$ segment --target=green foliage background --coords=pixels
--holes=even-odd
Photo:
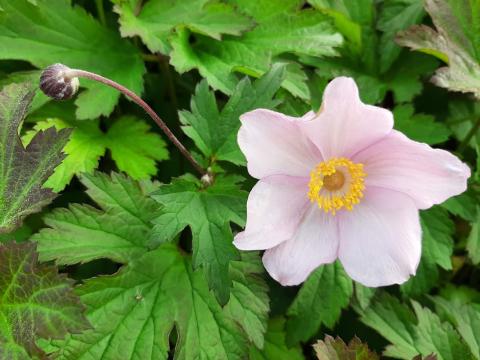
[[[480,0],[0,0],[0,261],[0,359],[80,359],[84,360],[177,359],[378,359],[480,359],[480,223],[479,198],[480,130]],[[259,252],[240,252],[232,245],[233,235],[244,227],[246,198],[254,182],[246,173],[245,160],[236,142],[240,114],[256,108],[270,108],[296,117],[319,108],[324,87],[330,79],[341,74],[355,78],[363,101],[393,110],[396,128],[415,140],[452,151],[473,169],[467,192],[420,214],[423,229],[422,258],[416,275],[403,285],[372,290],[350,280],[339,263],[321,266],[300,287],[281,287],[264,272]],[[215,174],[215,182],[207,186],[143,111],[113,89],[82,79],[80,92],[74,99],[56,103],[35,89],[42,69],[55,62],[105,75],[140,94],[161,116],[199,162]]]

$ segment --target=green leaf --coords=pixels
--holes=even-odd
[[[42,69],[54,63],[60,62],[70,67],[96,72],[112,79],[138,93],[142,92],[143,84],[144,64],[137,49],[121,38],[113,31],[102,26],[96,21],[83,9],[77,6],[73,7],[68,0],[36,0],[36,6],[25,0],[0,0],[0,33],[0,59],[7,59],[28,61],[36,67]],[[99,83],[86,81],[84,85],[87,90],[81,93],[75,102],[77,106],[77,118],[82,119],[94,119],[101,115],[109,115],[113,110],[120,96],[118,91]]]
[[[303,285],[295,299],[288,310],[287,330],[289,335],[288,341],[292,344],[301,341],[306,341],[312,337],[319,329],[322,324],[332,329],[340,316],[341,310],[347,306],[353,293],[353,285],[351,279],[347,276],[339,262],[321,266],[311,274]]]
[[[168,153],[166,149],[166,145],[160,136],[149,131],[149,126],[143,121],[137,118],[129,116],[124,116],[119,119],[111,126],[106,134],[100,130],[100,124],[99,120],[87,121],[68,121],[51,118],[36,123],[32,130],[28,131],[22,138],[24,144],[28,144],[35,134],[39,131],[54,127],[58,130],[66,128],[73,128],[72,135],[64,149],[67,156],[63,162],[56,168],[54,173],[47,181],[45,186],[50,187],[57,192],[62,191],[71,181],[74,175],[85,173],[91,174],[98,166],[99,161],[107,149],[111,150],[112,157],[119,170],[125,171],[132,179],[146,179],[156,174],[156,161],[160,161],[168,158]]]
[[[316,59],[302,56],[302,61],[317,68],[316,72],[319,77],[326,80],[340,75],[353,77],[358,84],[363,101],[370,103],[381,103],[388,90],[392,91],[396,102],[409,102],[422,91],[421,76],[435,69],[437,63],[425,56],[421,57],[410,53],[401,52],[400,48],[393,43],[392,38],[397,31],[421,20],[423,16],[420,0],[390,0],[382,2],[381,10],[377,11],[376,2],[371,0],[364,0],[355,2],[340,0],[319,0],[311,1],[314,6],[334,19],[337,29],[346,37],[346,44],[340,51],[342,56],[338,58],[326,58]]]
[[[452,264],[451,258],[453,250],[453,245],[454,223],[449,217],[448,212],[439,206],[437,206],[425,211],[421,211],[421,222],[423,234],[422,245],[422,258],[416,275],[410,279],[404,284],[401,285],[401,291],[411,296],[418,296],[429,292],[438,283],[439,273],[437,266],[439,266],[446,270],[452,270]]]
[[[354,296],[357,303],[360,307],[362,309],[364,309],[368,307],[376,293],[377,288],[370,288],[363,285],[355,281],[354,286]]]
[[[18,244],[11,242],[5,245],[0,245],[0,295],[2,299],[0,306],[0,358],[24,360],[35,358],[45,358],[43,351],[36,346],[35,341],[39,338],[63,339],[68,333],[75,333],[85,330],[90,327],[88,322],[82,314],[82,307],[77,296],[73,293],[72,284],[64,275],[58,275],[56,268],[51,266],[38,264],[37,255],[34,244],[29,242]]]
[[[382,31],[379,45],[382,50],[380,53],[380,72],[386,72],[400,55],[401,49],[394,41],[396,35],[398,31],[403,30],[414,24],[421,22],[425,14],[422,0],[385,0],[382,5],[377,24],[378,29]]]
[[[437,296],[432,298],[436,306],[444,312],[460,334],[463,339],[470,349],[476,359],[480,359],[480,339],[478,335],[480,332],[480,304],[466,304],[460,305],[447,300],[441,297]]]
[[[260,349],[264,347],[264,335],[267,329],[269,306],[268,287],[265,282],[263,277],[264,271],[262,263],[258,253],[254,252],[243,252],[241,255],[242,261],[232,261],[230,267],[230,276],[232,280],[232,285],[230,300],[224,308],[224,311],[230,318],[235,319],[247,335],[250,342]]]
[[[170,348],[169,336],[175,327],[176,334],[174,359],[245,359],[248,351],[246,336],[242,331],[235,318],[223,310],[209,290],[204,275],[201,271],[192,272],[190,257],[182,255],[175,246],[170,244],[162,244],[159,248],[134,259],[113,276],[102,276],[85,282],[77,291],[88,308],[87,316],[95,329],[80,335],[74,335],[67,341],[60,344],[59,359],[72,359],[79,360],[94,359],[117,360],[120,353],[123,359],[167,359]]]
[[[478,216],[477,205],[479,202],[477,194],[470,188],[465,192],[461,194],[451,198],[442,204],[442,206],[455,215],[459,216],[471,222],[475,222]]]
[[[124,171],[131,177],[136,180],[149,178],[157,173],[156,161],[168,159],[168,153],[165,142],[156,134],[149,132],[150,128],[145,122],[130,116],[124,116],[117,120],[109,129],[107,134],[106,145],[111,151],[112,157],[120,170]]]
[[[99,210],[88,205],[71,204],[69,209],[56,209],[44,217],[44,221],[49,228],[45,228],[31,238],[38,242],[41,261],[55,260],[57,264],[73,264],[101,258],[107,258],[121,263],[125,263],[142,255],[147,249],[147,245],[151,229],[150,221],[155,215],[157,204],[147,197],[143,189],[135,182],[121,175],[113,173],[110,178],[105,175],[98,173],[94,175],[84,175],[81,180],[87,188],[87,192],[102,210]]]
[[[362,322],[376,330],[391,343],[385,350],[383,355],[403,359],[410,359],[419,354],[426,356],[432,353],[436,354],[439,360],[473,359],[469,349],[451,325],[441,321],[439,317],[427,308],[422,307],[419,303],[412,301],[414,312],[408,307],[402,304],[392,296],[383,292],[370,307],[360,313]]]
[[[220,160],[230,161],[235,164],[245,164],[245,159],[237,144],[237,134],[240,127],[240,115],[256,108],[274,108],[279,102],[271,98],[279,88],[283,78],[284,66],[274,66],[271,70],[252,84],[247,77],[240,81],[231,97],[221,111],[218,110],[214,93],[210,91],[206,81],[202,81],[197,87],[191,102],[191,112],[183,111],[179,113],[184,132],[192,139],[210,163]]]
[[[37,70],[31,71],[21,71],[10,73],[4,78],[0,80],[0,88],[13,83],[21,84],[22,83],[29,83],[36,84],[40,81],[41,71]],[[29,111],[31,113],[40,108],[51,100],[53,100],[40,91],[37,91],[34,96]]]
[[[466,248],[470,259],[476,265],[480,264],[480,210],[477,206],[477,218],[475,222],[473,222],[471,230],[467,240]]]
[[[478,30],[480,26],[480,1],[476,0],[467,1],[447,0],[426,0],[425,6],[434,23],[436,30],[424,25],[414,26],[398,35],[397,42],[401,45],[429,54],[433,55],[447,63],[449,67],[444,67],[438,70],[432,80],[437,85],[453,91],[470,92],[480,99],[480,36]]]
[[[265,344],[262,350],[252,347],[250,349],[250,353],[249,360],[301,360],[305,359],[300,344],[289,348],[287,345],[285,330],[285,319],[281,317],[275,317],[270,320],[267,333],[265,335]]]
[[[348,345],[339,337],[336,338],[326,335],[324,341],[318,340],[313,346],[318,360],[337,360],[344,359],[367,360],[378,360],[379,358],[375,352],[369,350],[368,346],[361,342],[360,338],[355,337],[351,339]]]
[[[37,122],[31,131],[30,129],[21,139],[26,146],[38,132],[53,128],[59,130],[74,127],[72,134],[64,149],[66,156],[64,160],[55,170],[45,183],[45,187],[51,188],[56,192],[62,191],[70,182],[75,174],[86,173],[91,173],[97,168],[100,157],[105,153],[104,139],[104,135],[99,128],[99,121],[80,121],[72,123],[58,119],[50,118],[44,121]]]
[[[340,35],[336,33],[326,16],[316,11],[299,9],[303,2],[299,0],[284,0],[273,2],[269,0],[237,0],[228,2],[236,5],[245,14],[254,20],[256,27],[240,36],[224,36],[222,42],[203,36],[195,35],[196,40],[193,44],[190,40],[192,35],[186,29],[178,31],[178,35],[172,37],[171,44],[173,48],[171,55],[171,64],[181,73],[196,68],[208,82],[210,86],[227,94],[233,94],[238,79],[232,72],[237,71],[257,77],[267,72],[276,56],[285,53],[292,53],[316,56],[333,55],[337,54],[334,48],[340,45],[342,40]],[[283,83],[284,87],[295,95],[305,99],[309,97],[308,88],[302,78],[297,76],[302,73],[298,67],[294,70],[287,69],[286,79]]]
[[[245,219],[246,192],[240,190],[238,184],[243,178],[232,176],[217,176],[213,185],[205,188],[200,181],[192,176],[186,175],[173,181],[168,185],[164,185],[156,192],[151,197],[163,205],[162,214],[154,220],[155,226],[153,237],[159,242],[170,241],[189,225],[192,233],[193,249],[193,264],[195,268],[202,266],[205,271],[209,285],[214,291],[217,297],[222,304],[228,300],[230,284],[228,270],[230,261],[238,258],[238,252],[233,245],[233,237],[230,225],[230,221],[243,227]]]
[[[159,52],[167,55],[171,49],[169,38],[173,36],[175,29],[186,28],[194,32],[220,40],[223,34],[238,35],[253,26],[252,21],[247,17],[238,13],[232,5],[210,0],[155,0],[147,2],[136,15],[138,5],[120,0],[114,0],[115,10],[120,16],[120,30],[123,36],[128,36],[132,37],[138,35],[147,46],[152,53]]]
[[[446,270],[452,270],[451,257],[453,250],[453,235],[455,230],[453,221],[449,218],[448,213],[441,208],[437,206],[421,213],[421,221],[423,233],[423,240],[426,244],[425,248],[426,256],[434,261],[438,265]]]
[[[41,187],[64,157],[62,149],[68,140],[69,130],[62,130],[58,132],[54,129],[40,132],[35,136],[27,148],[23,147],[18,136],[19,126],[26,115],[34,94],[29,84],[12,84],[4,88],[0,93],[0,221],[0,232],[8,232],[21,225],[22,219],[29,214],[40,211],[42,207],[50,202],[56,196],[51,190]]]
[[[393,111],[395,120],[395,128],[403,133],[413,140],[426,143],[431,145],[445,142],[452,133],[444,123],[436,122],[433,116],[424,114],[415,113],[413,105],[409,104],[396,106]]]

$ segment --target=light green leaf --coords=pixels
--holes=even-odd
[[[22,146],[18,133],[20,125],[26,115],[34,94],[29,84],[12,84],[4,88],[0,95],[0,232],[8,232],[21,225],[22,219],[29,214],[40,211],[42,207],[50,202],[56,196],[51,190],[41,187],[64,157],[62,149],[68,140],[69,130],[62,130],[58,132],[54,129],[40,132],[35,136],[27,148]]]
[[[247,17],[237,12],[232,5],[210,0],[155,0],[147,2],[140,10],[137,15],[138,5],[120,0],[114,0],[115,10],[120,16],[120,30],[123,36],[140,36],[151,52],[160,52],[167,55],[171,49],[169,39],[177,28],[187,28],[191,31],[220,40],[223,34],[238,35],[253,26],[252,21]]]
[[[55,260],[57,264],[73,264],[101,258],[108,258],[115,262],[125,263],[143,254],[146,250],[151,228],[149,221],[155,216],[155,212],[158,207],[154,201],[148,198],[139,184],[118,174],[112,174],[110,179],[101,173],[94,176],[85,174],[82,181],[87,188],[87,192],[102,210],[86,205],[71,204],[69,209],[56,209],[45,216],[44,221],[49,228],[45,228],[31,238],[38,242],[41,261]]]
[[[54,63],[60,62],[70,67],[96,72],[112,79],[138,93],[142,92],[143,84],[144,64],[137,49],[121,38],[113,31],[102,26],[96,21],[83,9],[77,6],[72,7],[69,0],[36,0],[37,6],[26,0],[0,0],[0,6],[3,10],[0,15],[0,59],[22,60],[29,62],[38,68],[42,69]],[[118,91],[95,82],[85,81],[82,85],[88,89],[79,95],[76,101],[77,108],[77,118],[82,119],[94,119],[101,115],[109,115],[113,110],[120,96]]]
[[[425,0],[425,6],[434,23],[436,30],[424,25],[415,26],[399,34],[397,38],[398,43],[409,48],[433,55],[447,63],[449,67],[444,67],[438,70],[432,80],[437,85],[453,91],[470,92],[480,99],[480,36],[478,30],[480,26],[480,1],[476,0],[467,1],[449,0]]]
[[[447,300],[441,297],[437,296],[432,298],[436,306],[443,311],[455,327],[465,342],[469,347],[476,359],[480,359],[480,337],[478,336],[480,333],[480,304],[466,304],[460,305]]]
[[[351,279],[347,276],[339,262],[321,266],[311,274],[303,285],[294,301],[288,310],[287,330],[289,335],[288,339],[289,343],[293,344],[299,341],[306,341],[312,337],[319,329],[322,324],[332,329],[340,316],[342,309],[348,305],[353,292],[353,285]]]
[[[45,187],[51,188],[56,192],[60,192],[68,185],[75,174],[86,173],[91,173],[97,168],[100,157],[105,153],[104,139],[104,135],[99,128],[99,121],[77,122],[72,123],[57,119],[50,118],[44,121],[37,122],[34,127],[22,136],[23,142],[26,146],[39,131],[43,131],[53,127],[57,130],[74,127],[72,134],[64,149],[66,156],[64,160],[55,170],[45,183]]]
[[[145,122],[130,116],[124,116],[116,121],[108,130],[106,141],[106,146],[110,149],[113,159],[120,170],[124,171],[135,180],[146,179],[156,174],[157,170],[156,165],[156,161],[168,159],[168,153],[165,142],[156,134],[149,132],[150,128]]]
[[[250,349],[250,353],[249,360],[305,360],[300,344],[292,347],[287,346],[285,327],[285,319],[280,317],[270,319],[267,333],[265,335],[265,344],[262,350],[252,347]]]
[[[209,290],[204,275],[201,271],[192,272],[190,257],[182,255],[175,246],[170,244],[162,244],[159,248],[133,260],[113,276],[102,276],[88,281],[76,290],[87,307],[87,316],[95,329],[80,335],[73,335],[69,340],[58,344],[60,348],[58,359],[90,360],[94,359],[117,360],[120,353],[124,360],[137,359],[169,359],[170,342],[169,338],[172,331],[176,330],[174,353],[174,359],[245,359],[248,351],[247,339],[236,320],[223,310]]]
[[[242,261],[232,261],[230,267],[230,276],[232,280],[232,285],[230,300],[224,308],[224,311],[230,318],[235,319],[247,335],[250,342],[260,349],[264,347],[264,335],[267,329],[269,306],[268,287],[265,282],[263,276],[264,272],[263,265],[257,252],[243,252],[241,255]]]
[[[418,354],[425,356],[435,352],[439,360],[473,359],[469,349],[451,325],[441,321],[437,315],[427,308],[422,307],[418,302],[412,301],[414,312],[407,306],[402,304],[393,296],[383,293],[370,307],[360,313],[362,322],[376,330],[391,343],[385,350],[383,355],[403,359],[411,359]]]
[[[181,73],[196,68],[208,82],[210,86],[227,94],[233,94],[237,82],[237,78],[232,71],[239,71],[252,76],[260,76],[268,70],[276,56],[285,53],[292,53],[316,56],[333,55],[337,54],[334,48],[340,45],[342,41],[341,36],[335,32],[327,17],[319,12],[308,10],[298,10],[303,2],[299,0],[283,0],[273,2],[269,0],[237,0],[228,2],[236,5],[245,14],[253,19],[258,26],[238,37],[225,35],[222,41],[196,35],[196,41],[192,44],[190,40],[191,36],[187,29],[178,31],[178,35],[172,38],[171,43],[173,50],[171,54],[171,63]],[[302,81],[298,82],[298,69],[293,72],[287,69],[286,79],[282,85],[295,95],[305,98],[309,98],[308,87]]]
[[[27,360],[45,358],[44,352],[36,346],[35,341],[39,338],[63,339],[69,332],[79,332],[90,327],[88,322],[82,314],[83,309],[78,298],[73,291],[71,282],[57,272],[56,268],[38,263],[35,245],[29,242],[18,244],[11,242],[7,244],[0,245],[0,295],[2,299],[0,306],[0,358],[7,359]]]
[[[28,131],[22,138],[24,144],[28,144],[33,136],[39,131],[52,127],[56,129],[73,128],[72,134],[64,150],[67,156],[63,162],[55,170],[54,174],[47,180],[45,187],[50,187],[57,192],[62,191],[71,181],[74,175],[85,173],[91,174],[98,166],[99,161],[107,149],[111,150],[112,157],[119,170],[125,171],[132,179],[147,179],[156,174],[156,161],[160,161],[168,158],[168,153],[166,149],[166,145],[160,136],[149,131],[149,126],[142,120],[130,116],[126,116],[119,119],[111,126],[106,134],[100,130],[100,124],[99,120],[87,121],[69,121],[51,118],[36,123],[32,130]]]
[[[470,259],[476,265],[480,264],[480,210],[477,206],[477,220],[472,223],[472,227],[469,236],[468,236],[466,248]]]
[[[433,116],[424,114],[416,114],[413,105],[409,104],[396,106],[393,111],[395,120],[395,128],[403,133],[413,140],[426,143],[431,145],[443,142],[447,140],[452,133],[444,123],[436,122],[435,121]]]
[[[248,78],[244,78],[237,86],[233,94],[221,111],[218,110],[215,96],[209,89],[206,81],[201,82],[197,87],[191,102],[191,112],[183,111],[179,113],[184,132],[192,139],[210,163],[220,160],[225,160],[237,164],[245,164],[245,159],[237,144],[237,134],[240,127],[240,115],[256,108],[272,108],[279,103],[271,98],[279,88],[283,78],[284,66],[275,66],[269,72],[252,84]]]
[[[173,181],[168,185],[161,186],[159,190],[152,194],[152,198],[163,205],[162,214],[154,220],[155,226],[153,237],[159,242],[170,241],[189,225],[192,233],[193,249],[193,264],[195,268],[202,266],[205,271],[209,285],[213,290],[221,303],[225,303],[229,298],[230,281],[228,271],[230,261],[238,258],[238,252],[233,245],[233,237],[230,225],[230,221],[243,227],[245,219],[246,192],[240,190],[238,184],[242,179],[238,177],[218,175],[213,185],[205,188],[200,181],[192,176],[186,175]]]
[[[319,340],[313,345],[316,355],[318,360],[338,360],[342,359],[367,360],[379,360],[378,355],[374,352],[369,350],[368,345],[364,344],[356,336],[349,341],[348,346],[340,337],[334,338],[328,335],[327,335],[323,341]]]

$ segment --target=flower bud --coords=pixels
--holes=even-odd
[[[43,72],[40,78],[40,89],[48,96],[57,100],[66,100],[72,98],[78,90],[79,86],[79,82],[78,78],[69,76],[70,68],[62,64],[57,63],[46,68]]]

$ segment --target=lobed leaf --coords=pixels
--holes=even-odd
[[[314,335],[322,325],[332,328],[340,316],[342,309],[348,305],[353,292],[353,285],[351,279],[347,276],[339,262],[321,266],[311,274],[303,285],[295,299],[287,311],[288,318],[287,323],[287,329],[289,336],[289,343],[292,344],[301,341],[306,341]]]
[[[342,42],[341,36],[334,30],[326,16],[318,12],[310,10],[299,10],[302,1],[296,0],[284,0],[273,2],[266,0],[233,0],[227,2],[236,6],[256,23],[256,27],[240,36],[224,36],[221,42],[197,35],[194,45],[190,40],[191,34],[187,29],[182,29],[171,40],[171,64],[181,73],[197,68],[200,73],[208,82],[210,86],[227,94],[233,94],[238,78],[232,73],[236,71],[257,77],[267,72],[275,57],[284,53],[290,53],[316,56],[335,55],[335,50]],[[298,66],[287,70],[286,78],[283,83],[284,87],[295,95],[307,99],[309,95],[302,70]]]
[[[58,274],[56,268],[46,265],[39,265],[34,244],[29,242],[18,244],[14,242],[0,245],[0,296],[2,300],[0,304],[0,358],[9,359],[28,360],[34,358],[44,358],[45,354],[34,342],[39,338],[61,339],[69,333],[78,333],[91,327],[82,313],[82,307],[77,296],[73,293],[72,284],[65,276]]]
[[[56,196],[51,190],[43,187],[44,183],[64,158],[62,150],[68,140],[70,132],[66,130],[57,131],[53,129],[39,132],[32,140],[28,146],[24,148],[18,135],[19,128],[26,115],[34,94],[29,84],[12,84],[4,88],[0,93],[0,228],[0,232],[8,232],[21,225],[23,218],[32,213],[40,211],[42,207],[50,202]]]
[[[284,67],[278,65],[273,67],[270,71],[252,84],[247,77],[240,81],[232,95],[221,111],[218,110],[214,94],[209,89],[206,81],[202,81],[197,87],[191,102],[191,112],[183,111],[179,113],[184,132],[192,139],[210,163],[220,160],[229,161],[238,165],[245,165],[245,159],[237,144],[237,134],[240,127],[239,117],[243,114],[257,108],[274,108],[279,102],[272,99],[279,88],[283,78]]]
[[[217,175],[214,184],[205,188],[201,182],[192,176],[186,175],[172,181],[171,184],[161,186],[159,190],[152,194],[152,198],[163,205],[161,215],[154,219],[155,226],[152,237],[158,242],[170,241],[186,227],[190,227],[192,233],[193,251],[193,266],[196,268],[201,266],[204,270],[209,284],[222,304],[228,300],[231,281],[228,272],[230,261],[238,259],[239,255],[232,242],[233,238],[230,222],[243,226],[245,220],[246,192],[240,190],[238,183],[243,179],[237,176],[227,176]]]
[[[480,26],[480,0],[425,0],[425,7],[431,17],[436,29],[423,25],[415,26],[398,35],[397,41],[400,45],[429,54],[433,55],[447,63],[448,67],[439,68],[432,80],[435,84],[453,91],[472,92],[478,99],[480,95],[480,36],[478,30]]]
[[[129,88],[136,93],[141,93],[143,86],[144,64],[137,49],[122,39],[113,31],[101,25],[95,20],[81,7],[71,5],[69,0],[36,0],[34,4],[27,0],[0,0],[0,51],[0,59],[28,61],[36,67],[42,69],[54,63],[63,63],[69,67],[92,71],[112,79]],[[118,91],[95,82],[86,81],[84,85],[87,90],[81,93],[76,100],[78,119],[94,119],[102,115],[110,115],[120,96]]]
[[[252,20],[238,12],[232,5],[217,1],[205,0],[157,0],[149,1],[140,8],[135,4],[120,0],[114,0],[115,10],[119,15],[120,31],[124,37],[128,36],[132,37],[138,35],[147,46],[152,53],[159,52],[167,55],[172,50],[169,41],[177,29],[186,28],[193,32],[207,36],[220,41],[223,34],[239,35],[253,26]]]

